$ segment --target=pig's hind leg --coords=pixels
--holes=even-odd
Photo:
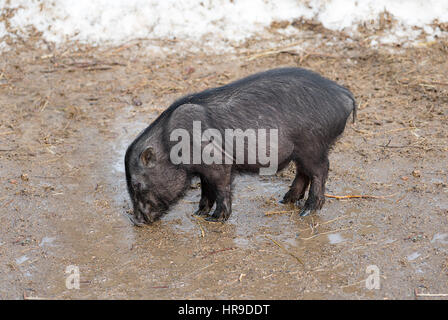
[[[205,177],[202,176],[200,177],[201,181],[201,198],[199,204],[199,208],[195,213],[195,215],[208,215],[208,214],[211,210],[216,200],[216,193],[213,187],[207,180]]]
[[[325,185],[328,174],[329,166],[329,162],[326,154],[319,159],[315,159],[314,161],[310,161],[311,159],[304,163],[304,168],[306,173],[311,181],[308,197],[303,208],[299,214],[301,216],[305,216],[309,215],[313,211],[321,209],[325,202]]]
[[[307,175],[304,174],[301,170],[298,164],[296,162],[296,174],[293,182],[289,190],[284,196],[280,203],[285,204],[292,203],[296,203],[303,199],[305,195],[306,189],[308,188],[309,182],[310,181]]]

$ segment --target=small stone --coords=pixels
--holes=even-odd
[[[136,106],[140,106],[142,105],[142,101],[138,98],[137,97],[133,97],[132,102],[133,105]]]

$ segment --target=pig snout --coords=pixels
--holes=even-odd
[[[146,224],[144,220],[141,216],[137,216],[136,214],[132,215],[129,215],[128,217],[132,223],[136,226],[142,227],[143,226]]]
[[[154,221],[152,221],[150,213],[150,206],[139,201],[138,202],[134,204],[134,206],[133,213],[129,215],[129,218],[134,225],[138,226],[142,226],[146,224],[149,224]]]
[[[134,205],[134,209],[133,214],[129,215],[129,217],[132,223],[133,223],[137,226],[142,226],[151,224],[159,219],[163,214],[163,212],[158,210],[154,210],[148,203],[144,203],[144,202],[139,201]]]

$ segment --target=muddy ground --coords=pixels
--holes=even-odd
[[[174,47],[168,55],[150,51],[143,40],[112,48],[70,47],[37,49],[28,44],[18,45],[11,51],[2,53],[0,61],[0,298],[53,298],[245,299],[413,299],[421,293],[448,294],[448,80],[448,45],[442,41],[409,48],[390,47],[370,48],[359,42],[322,40],[319,45],[309,38],[286,38],[276,43],[277,50],[270,49],[271,43],[253,40],[236,48],[233,53],[212,53],[177,50],[171,42],[162,45]],[[273,177],[266,178],[242,176],[235,179],[233,213],[227,223],[208,223],[192,217],[201,193],[195,180],[185,197],[160,221],[151,226],[140,228],[132,226],[125,213],[130,207],[124,179],[123,159],[126,146],[176,98],[188,93],[223,84],[258,71],[280,66],[299,66],[312,69],[350,88],[360,104],[356,124],[349,123],[343,136],[335,146],[330,158],[331,166],[326,192],[329,196],[364,195],[377,197],[372,199],[351,198],[340,200],[329,197],[321,212],[304,218],[298,217],[293,208],[277,204],[290,185],[293,172],[291,168]],[[65,270],[70,264],[80,268],[80,289],[67,289]],[[366,267],[376,265],[380,273],[380,289],[366,289]],[[303,44],[303,50],[293,51],[287,45],[297,41]]]

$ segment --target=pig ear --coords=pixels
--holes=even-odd
[[[149,147],[143,151],[140,156],[140,159],[144,166],[151,167],[153,167],[155,164],[156,156],[153,147]]]

